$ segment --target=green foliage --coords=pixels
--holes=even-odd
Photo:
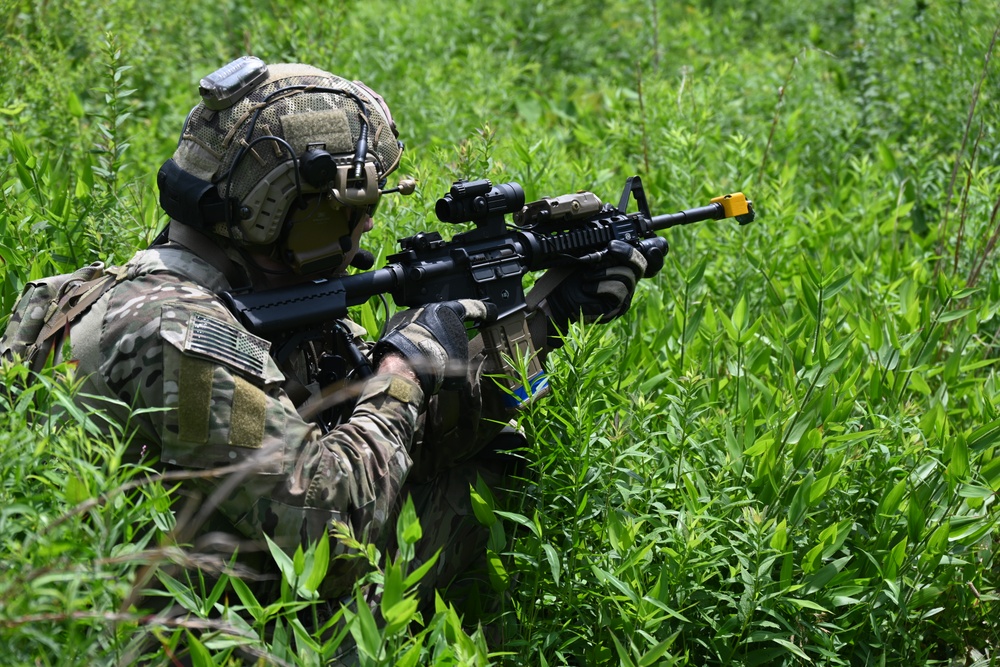
[[[156,205],[154,173],[171,152],[201,76],[238,54],[307,62],[368,82],[389,101],[407,146],[400,172],[420,180],[414,197],[388,199],[369,244],[383,258],[399,236],[432,227],[431,205],[456,176],[520,181],[530,199],[586,189],[614,201],[627,175],[641,174],[655,214],[699,204],[724,192],[742,190],[755,201],[760,222],[744,228],[708,224],[670,232],[671,253],[657,278],[642,281],[629,315],[608,326],[573,329],[549,362],[553,397],[533,403],[520,420],[532,437],[529,472],[499,500],[482,484],[472,494],[476,515],[491,533],[486,561],[498,604],[479,628],[443,601],[421,616],[413,600],[422,569],[410,570],[420,522],[404,511],[395,559],[353,545],[372,566],[346,605],[324,606],[318,583],[337,550],[324,541],[294,555],[271,550],[282,579],[277,600],[264,600],[233,563],[199,569],[171,539],[170,484],[122,461],[127,442],[72,406],[66,368],[45,374],[5,401],[0,420],[0,643],[10,664],[118,663],[143,653],[154,663],[229,664],[259,658],[279,664],[322,664],[345,642],[356,644],[364,664],[875,665],[993,665],[999,648],[996,492],[1000,491],[998,204],[996,4],[985,0],[950,3],[780,0],[766,5],[738,0],[407,3],[159,2],[64,0],[46,3],[9,0],[3,13],[0,162],[0,312],[8,313],[25,281],[99,260],[120,262],[151,239],[165,220]],[[163,623],[136,604],[155,576],[158,589],[187,612],[182,622]],[[70,414],[60,426],[29,418],[54,404]],[[357,597],[363,585],[383,591],[377,610]],[[375,333],[381,313],[369,305],[360,318]],[[5,386],[24,385],[19,369],[6,369]]]

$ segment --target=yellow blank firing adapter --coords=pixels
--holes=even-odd
[[[749,207],[746,198],[742,192],[739,192],[713,198],[710,202],[721,204],[724,210],[725,216],[728,218],[749,213]]]
[[[745,196],[742,192],[738,192],[713,198],[711,202],[721,205],[725,218],[736,218],[740,225],[746,224],[753,221],[755,216],[752,204]]]

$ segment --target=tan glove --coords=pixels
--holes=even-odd
[[[480,300],[463,299],[430,304],[422,308],[412,309],[396,319],[393,328],[376,345],[373,351],[373,360],[377,366],[380,359],[387,354],[394,352],[403,356],[412,367],[426,396],[436,394],[449,380],[456,381],[465,377],[469,354],[468,339],[465,322],[484,323],[496,318],[496,308]]]
[[[611,263],[601,268],[582,267],[574,271],[548,295],[547,299],[550,316],[548,322],[548,346],[553,348],[561,346],[560,334],[565,334],[570,323],[574,321],[607,323],[624,314],[630,306],[638,279],[646,274],[647,261],[636,248],[622,241],[614,240],[609,243],[607,257]]]

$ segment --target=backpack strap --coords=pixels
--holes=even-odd
[[[127,269],[123,267],[114,267],[106,270],[102,263],[96,262],[73,273],[60,289],[56,297],[51,302],[44,317],[44,323],[34,343],[27,347],[24,362],[35,372],[41,370],[54,349],[61,344],[70,325],[85,313],[113,286],[127,277]]]

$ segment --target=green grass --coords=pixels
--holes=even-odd
[[[389,200],[370,242],[385,255],[399,236],[439,226],[429,211],[456,176],[519,181],[530,199],[586,189],[614,201],[628,175],[641,174],[654,214],[695,206],[740,189],[755,201],[759,221],[745,228],[717,222],[670,231],[666,268],[640,287],[630,314],[609,326],[575,329],[550,364],[554,395],[523,414],[531,473],[499,507],[482,488],[482,520],[492,524],[497,610],[482,634],[445,604],[413,624],[407,555],[372,576],[389,592],[385,628],[360,615],[351,626],[369,664],[882,665],[991,665],[1000,649],[998,578],[1000,279],[995,247],[1000,226],[999,68],[995,2],[699,1],[342,2],[325,7],[279,2],[1,2],[0,80],[0,311],[7,313],[26,281],[101,259],[119,263],[148,242],[163,223],[154,188],[155,169],[170,155],[202,75],[248,50],[268,61],[305,61],[369,83],[388,100],[407,146],[400,172],[420,179],[416,196]],[[265,608],[235,576],[201,574],[171,542],[170,480],[155,481],[120,460],[126,439],[95,436],[94,417],[72,412],[61,425],[31,419],[32,411],[70,403],[71,384],[56,368],[0,414],[0,644],[6,664],[113,664],[131,659],[143,637],[156,665],[189,651],[193,665],[228,664],[239,642],[281,664],[319,664],[340,638],[311,634],[299,620],[316,595],[312,575],[325,567],[324,544],[279,563],[286,580],[280,600]],[[152,571],[190,616],[180,624],[159,624],[129,602]]]

